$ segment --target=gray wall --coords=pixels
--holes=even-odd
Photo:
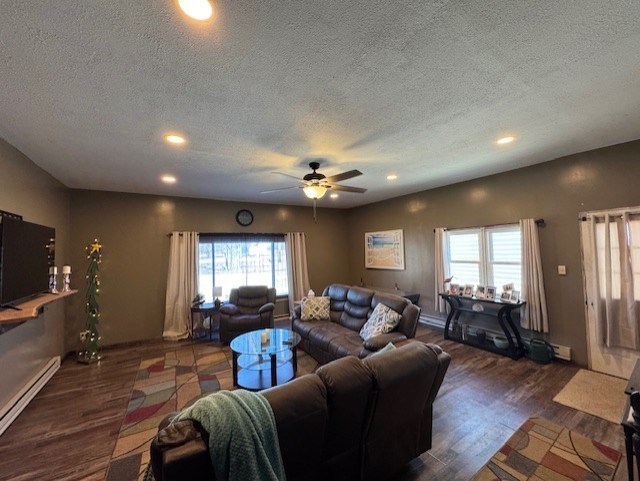
[[[358,283],[362,276],[366,284],[392,288],[396,281],[403,290],[420,292],[422,309],[432,313],[434,296],[433,263],[433,229],[438,226],[451,228],[513,222],[525,217],[544,217],[548,226],[540,231],[545,281],[547,288],[552,341],[572,347],[575,361],[585,365],[587,361],[577,214],[582,211],[640,204],[638,185],[640,177],[640,141],[600,149],[505,173],[419,193],[345,211],[320,209],[318,225],[313,223],[311,208],[77,190],[69,191],[11,146],[0,140],[0,209],[25,215],[24,219],[57,227],[57,264],[71,263],[73,267],[72,285],[84,292],[85,245],[98,236],[104,246],[101,280],[102,335],[104,345],[161,337],[169,244],[166,234],[173,230],[193,230],[203,232],[272,232],[303,231],[308,234],[308,253],[312,288],[318,292],[330,282]],[[0,404],[51,356],[77,347],[77,335],[85,323],[83,296],[78,295],[65,302],[53,304],[41,318],[31,321],[0,336],[0,363],[16,367],[0,373],[0,383],[10,388],[0,393]],[[364,270],[363,232],[397,228],[405,229],[406,271]],[[239,208],[251,208],[256,221],[246,230],[235,224],[235,214]],[[568,276],[560,277],[555,269],[559,263],[567,266]]]
[[[358,283],[362,276],[366,284],[392,288],[396,281],[402,290],[421,292],[420,304],[427,313],[434,313],[434,227],[455,228],[515,222],[522,218],[544,218],[548,226],[539,230],[550,321],[550,340],[573,348],[574,361],[587,365],[586,333],[578,219],[578,213],[584,211],[636,205],[640,204],[640,140],[579,154],[521,169],[410,195],[349,210],[348,215],[351,283]],[[364,270],[364,232],[393,229],[404,229],[405,241],[406,271]],[[558,264],[567,265],[567,276],[557,276]]]
[[[172,231],[279,233],[294,231],[306,231],[311,288],[318,291],[331,282],[347,281],[349,277],[347,240],[344,234],[347,212],[342,210],[318,209],[318,223],[314,225],[311,207],[297,207],[104,192],[75,190],[71,192],[72,204],[72,225],[71,256],[73,268],[77,274],[86,269],[87,263],[84,246],[97,237],[104,246],[100,275],[101,333],[104,345],[161,337],[163,328],[166,282],[169,248],[169,239],[166,234]],[[77,343],[76,338],[85,321],[82,299],[73,299],[67,338],[71,348]],[[247,228],[240,227],[235,220],[235,213],[242,208],[248,208],[254,213],[254,222]],[[72,286],[84,289],[84,275],[73,275]]]
[[[56,265],[61,266],[67,262],[67,249],[69,237],[69,193],[65,187],[33,163],[24,155],[0,138],[0,210],[6,211],[22,215],[24,220],[56,228]],[[30,320],[0,335],[0,396],[0,406],[4,406],[52,357],[64,354],[64,339],[65,301],[53,303],[46,307],[45,312],[36,319]]]

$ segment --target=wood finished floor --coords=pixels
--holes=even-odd
[[[432,480],[468,480],[529,416],[538,415],[598,440],[620,451],[624,451],[624,439],[620,425],[554,403],[552,399],[579,368],[567,363],[555,363],[543,367],[525,359],[517,361],[450,341],[443,341],[441,332],[421,325],[418,329],[417,339],[440,344],[452,357],[452,362],[434,406],[433,448],[409,464],[395,479],[405,481]],[[160,355],[176,344],[157,342],[148,342],[140,345],[107,349],[100,365],[85,366],[66,359],[61,368],[12,425],[0,438],[0,480],[105,480],[110,459],[127,406],[141,356]],[[626,469],[623,465],[616,480],[626,479]]]

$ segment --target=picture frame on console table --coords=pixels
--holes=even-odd
[[[391,230],[365,233],[365,268],[372,269],[401,270],[405,270],[404,248],[403,229]]]
[[[486,286],[485,299],[494,300],[495,300],[496,294],[496,287],[494,286]]]

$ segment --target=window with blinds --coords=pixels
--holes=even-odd
[[[446,267],[448,275],[455,275],[453,283],[489,286],[495,286],[500,290],[501,286],[508,283],[513,283],[516,290],[521,291],[521,237],[519,225],[509,225],[468,229],[447,230],[446,235],[448,265]]]
[[[207,302],[211,302],[213,298],[213,286],[222,286],[222,300],[226,300],[232,288],[244,285],[265,285],[276,288],[277,296],[284,296],[288,294],[288,283],[284,235],[258,234],[239,235],[231,234],[200,234],[198,280],[199,292],[203,294]]]

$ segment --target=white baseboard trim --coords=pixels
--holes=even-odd
[[[27,406],[29,403],[44,386],[60,367],[60,357],[56,356],[49,361],[34,377],[30,379],[16,395],[4,406],[0,410],[0,437],[11,424]]]
[[[436,328],[444,331],[446,319],[428,315],[421,314],[419,322],[428,326]],[[554,343],[550,343],[553,348],[557,358],[567,361],[571,361],[571,347],[561,345]],[[483,328],[490,339],[495,335],[505,335],[499,330],[494,330]],[[530,337],[523,336],[522,338],[524,342],[528,343],[530,341]]]

